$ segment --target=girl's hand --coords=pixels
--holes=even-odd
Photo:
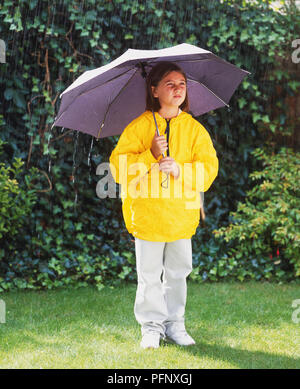
[[[178,178],[180,173],[179,167],[174,159],[170,157],[163,157],[159,162],[159,169],[164,172],[166,173],[170,173],[175,177],[173,178]]]
[[[160,135],[160,136],[155,135],[152,142],[151,151],[153,155],[156,159],[158,159],[160,155],[166,151],[168,147],[166,139],[164,135]]]

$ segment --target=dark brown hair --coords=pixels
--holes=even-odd
[[[157,112],[161,107],[159,101],[159,99],[154,97],[152,93],[152,86],[156,87],[163,78],[171,72],[174,71],[181,73],[185,79],[187,84],[187,78],[183,70],[176,64],[172,62],[167,61],[163,61],[158,63],[153,67],[147,76],[146,81],[146,87],[147,91],[146,98],[146,110],[155,111]],[[186,97],[184,101],[180,106],[180,109],[187,112],[189,111],[189,103],[187,91],[186,92]]]

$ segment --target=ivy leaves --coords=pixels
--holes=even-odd
[[[46,287],[88,282],[95,282],[100,288],[106,276],[111,279],[130,279],[134,273],[134,266],[128,259],[133,250],[123,223],[120,202],[107,200],[99,202],[95,192],[97,178],[94,173],[99,162],[107,161],[116,139],[104,139],[92,145],[91,164],[87,163],[87,156],[91,149],[91,137],[64,129],[50,127],[58,111],[61,92],[86,70],[101,66],[116,58],[129,48],[150,49],[166,47],[185,42],[205,48],[251,73],[230,100],[230,111],[224,108],[198,118],[211,134],[220,160],[219,176],[205,197],[206,228],[200,229],[194,239],[196,249],[194,256],[199,259],[198,270],[193,273],[197,279],[212,280],[228,277],[236,277],[241,280],[251,274],[263,278],[269,277],[269,272],[262,273],[268,258],[254,257],[248,262],[254,266],[245,271],[246,261],[241,266],[242,258],[231,256],[226,245],[211,239],[211,230],[228,225],[229,213],[234,211],[254,184],[249,175],[257,163],[250,152],[256,147],[264,147],[266,143],[274,153],[279,149],[278,139],[287,134],[291,134],[297,124],[289,120],[287,98],[294,98],[298,91],[300,82],[288,66],[292,39],[299,31],[299,11],[279,13],[270,8],[267,1],[250,2],[243,0],[208,1],[150,0],[146,2],[135,0],[94,1],[69,0],[50,2],[46,0],[25,0],[18,2],[3,0],[0,6],[0,38],[6,42],[6,64],[0,64],[0,123],[2,139],[9,140],[12,155],[4,155],[8,161],[16,157],[26,159],[26,166],[35,166],[45,173],[35,182],[37,190],[44,186],[46,174],[53,185],[51,191],[39,194],[39,202],[30,215],[23,235],[13,240],[13,249],[6,247],[1,258],[14,258],[15,263],[22,263],[21,269],[27,284]],[[8,274],[6,287],[13,285],[14,275],[8,262],[2,262],[2,273]],[[276,230],[278,239],[288,232],[283,225]],[[284,217],[293,217],[286,205],[279,201],[282,210],[286,210]],[[263,219],[256,219],[255,229],[260,230]],[[262,193],[269,194],[270,183],[266,182]],[[247,202],[237,212],[252,209]],[[241,234],[243,245],[247,241],[248,231]],[[76,254],[79,250],[84,256],[76,262]],[[196,255],[204,254],[202,262]],[[80,271],[87,275],[81,279]],[[115,258],[112,262],[103,258]]]

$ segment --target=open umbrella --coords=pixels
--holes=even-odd
[[[129,49],[122,55],[110,63],[96,69],[85,72],[61,94],[61,103],[59,111],[53,125],[72,129],[92,135],[97,138],[121,134],[124,128],[135,118],[145,111],[146,86],[145,79],[146,75],[154,65],[161,61],[169,61],[177,63],[187,75],[187,88],[189,97],[191,113],[195,116],[199,116],[212,110],[222,107],[227,106],[231,97],[238,86],[249,72],[239,68],[208,51],[193,45],[184,43],[173,47],[157,50],[141,50]]]

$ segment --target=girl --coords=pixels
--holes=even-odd
[[[218,169],[218,160],[210,136],[203,126],[188,113],[189,106],[186,75],[180,67],[170,62],[161,62],[152,68],[147,77],[146,111],[126,127],[110,157],[111,172],[116,182],[121,184],[122,209],[126,228],[135,238],[136,265],[138,282],[134,310],[135,316],[141,327],[142,338],[141,348],[158,348],[161,338],[184,346],[195,344],[194,340],[186,332],[184,320],[187,290],[186,279],[192,270],[192,252],[191,237],[196,231],[200,217],[200,194],[209,188],[217,175]],[[160,135],[155,134],[157,125]]]

